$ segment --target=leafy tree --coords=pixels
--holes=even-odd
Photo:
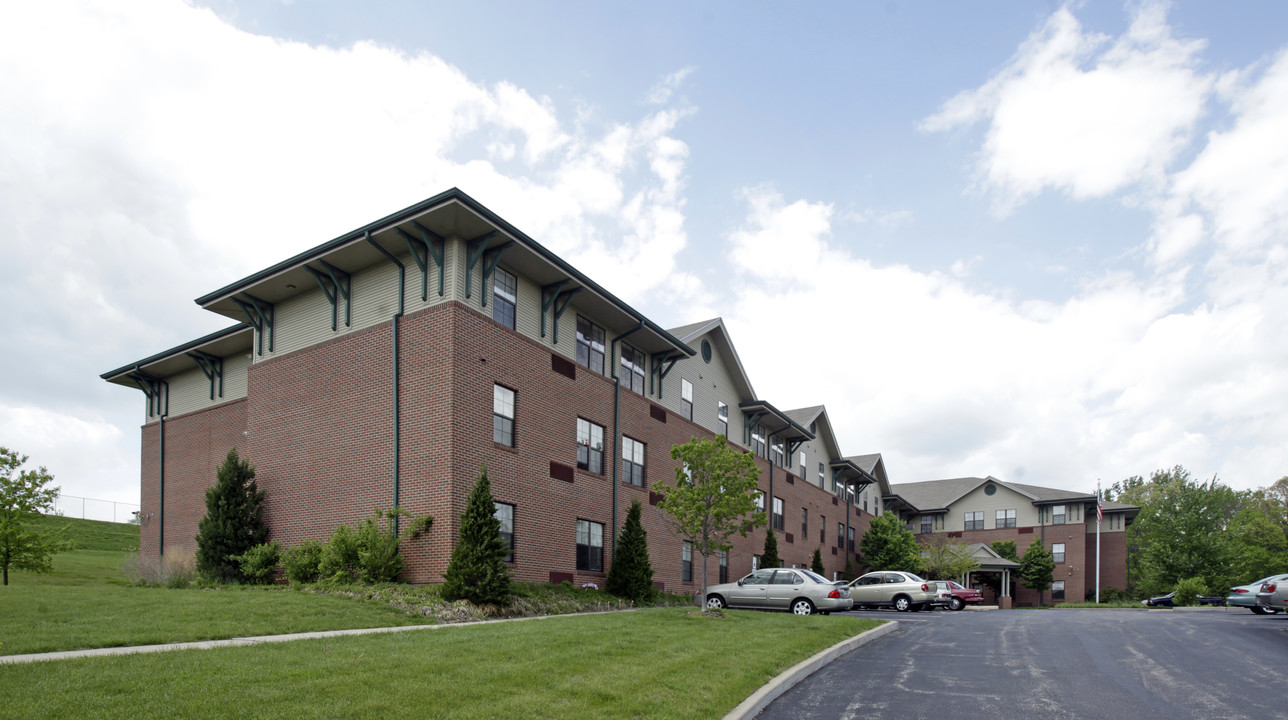
[[[951,540],[943,535],[929,535],[923,537],[921,544],[922,556],[922,568],[929,579],[955,579],[979,568],[980,564],[977,559],[973,558],[967,545]]]
[[[1018,548],[1015,540],[998,540],[990,544],[991,549],[998,553],[1001,557],[1015,562],[1019,562]]]
[[[238,556],[267,541],[268,529],[263,520],[263,505],[265,494],[256,487],[254,467],[246,460],[241,458],[234,447],[217,470],[216,483],[206,491],[206,513],[199,524],[197,537],[197,570],[204,575],[219,582],[240,582],[244,580]]]
[[[1230,572],[1228,577],[1237,582],[1249,581],[1280,572],[1282,568],[1288,567],[1288,536],[1280,525],[1258,506],[1244,508],[1235,514],[1228,526],[1227,537],[1230,554]]]
[[[1041,539],[1035,538],[1025,551],[1023,556],[1020,560],[1021,566],[1018,573],[1023,580],[1023,586],[1039,592],[1039,605],[1043,604],[1043,592],[1052,585],[1055,563],[1050,552],[1046,550]]]
[[[444,577],[442,596],[449,601],[463,599],[476,605],[489,604],[506,605],[511,595],[511,578],[504,560],[509,551],[500,535],[501,523],[495,515],[496,509],[485,466],[469,497],[465,511],[461,518],[459,537]]]
[[[757,512],[756,493],[760,474],[752,455],[738,451],[727,443],[724,435],[711,439],[696,439],[671,447],[671,457],[683,463],[676,471],[674,485],[663,481],[657,483],[657,490],[665,495],[657,506],[671,517],[677,535],[691,542],[702,558],[702,598],[706,597],[708,560],[711,555],[732,548],[729,538],[735,533],[745,536],[750,530],[766,523],[765,513]]]
[[[816,548],[813,555],[811,566],[811,570],[817,574],[824,575],[825,571],[821,553],[821,548]]]
[[[775,533],[772,528],[767,531],[761,557],[760,566],[766,568],[782,567],[782,561],[778,554],[778,546]]]
[[[896,513],[885,513],[875,518],[859,544],[863,560],[870,570],[896,570],[917,573],[921,572],[922,561],[920,549],[912,532],[906,528],[898,518]]]
[[[73,548],[72,544],[63,539],[64,530],[49,532],[39,532],[26,526],[39,516],[42,510],[51,508],[61,488],[47,486],[54,478],[43,466],[33,470],[19,471],[29,458],[0,446],[0,563],[3,567],[3,585],[8,585],[10,568],[38,573],[47,573],[52,571],[52,555]]]
[[[638,602],[648,599],[653,593],[652,579],[654,574],[649,558],[646,534],[641,522],[642,504],[636,499],[631,504],[614,548],[612,564],[606,580],[606,590],[611,594]]]

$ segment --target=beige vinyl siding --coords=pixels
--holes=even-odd
[[[713,433],[717,432],[718,402],[724,402],[729,406],[728,429],[728,439],[735,444],[744,447],[743,439],[744,419],[739,406],[741,399],[737,396],[730,368],[721,355],[716,343],[712,343],[712,359],[710,363],[704,362],[700,351],[702,340],[711,338],[704,335],[686,343],[698,351],[698,355],[680,360],[666,377],[663,397],[659,403],[676,414],[681,414],[682,386],[681,379],[687,379],[693,386],[693,421]]]
[[[951,505],[943,528],[948,531],[962,531],[964,527],[964,513],[968,511],[982,511],[984,515],[984,526],[988,531],[995,528],[996,511],[1000,509],[1016,509],[1016,527],[1035,526],[1039,524],[1038,508],[1034,506],[1031,498],[1015,492],[999,484],[996,493],[990,496],[985,493],[985,488],[989,483],[985,483]]]
[[[216,380],[214,399],[211,399],[211,381],[198,366],[166,378],[169,385],[169,412],[167,417],[171,418],[190,413],[229,401],[246,397],[247,391],[248,372],[250,361],[248,355],[240,353],[223,359],[223,396],[219,395],[218,381]],[[154,422],[160,419],[156,414],[147,418],[145,409],[145,422]]]
[[[274,320],[273,351],[269,351],[268,337],[263,339],[263,354],[259,355],[254,349],[256,362],[292,352],[333,338],[348,331],[343,324],[343,307],[339,308],[337,331],[331,329],[332,307],[315,282],[310,289],[275,305]],[[258,349],[259,337],[256,341]]]

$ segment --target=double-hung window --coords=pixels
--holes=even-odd
[[[645,444],[623,435],[622,446],[622,478],[624,482],[644,488],[645,478]]]
[[[1066,543],[1054,543],[1052,547],[1052,558],[1054,563],[1061,564],[1065,562],[1066,548]]]
[[[686,379],[681,379],[682,386],[681,407],[681,412],[682,416],[691,421],[693,418],[693,385]]]
[[[514,275],[500,268],[496,268],[493,274],[493,320],[513,330],[516,326],[517,280]]]
[[[984,511],[964,512],[964,530],[984,530]]]
[[[645,393],[645,357],[643,353],[629,345],[621,344],[620,356],[621,374],[624,383],[630,390],[642,395]]]
[[[1053,581],[1051,587],[1052,593],[1051,598],[1053,602],[1065,602],[1065,581],[1061,580],[1062,581]]]
[[[1056,505],[1052,507],[1052,524],[1057,525],[1066,524],[1066,505]]]
[[[500,524],[499,533],[503,544],[508,551],[503,561],[509,563],[514,562],[515,547],[514,524],[514,505],[495,501],[495,511],[494,515]]]
[[[772,502],[771,527],[781,533],[784,529],[784,504],[782,499],[778,497],[773,497]]]
[[[838,522],[837,529],[837,547],[844,549],[845,545],[845,532],[846,528],[844,523]]]
[[[1002,509],[996,511],[996,517],[995,526],[997,529],[1012,528],[1016,527],[1017,513],[1016,509]]]
[[[820,536],[819,543],[821,544],[825,542],[826,524],[826,519],[825,515],[820,514],[820,524],[819,522]]]
[[[757,425],[752,428],[752,446],[753,454],[762,458],[766,458],[766,452],[765,437],[762,426]]]
[[[825,470],[823,462],[819,462],[818,467],[818,480],[817,485],[821,488],[825,488]],[[835,485],[832,490],[835,491]]]
[[[577,461],[578,467],[597,474],[603,474],[603,449],[604,427],[578,417],[577,424]]]
[[[771,444],[771,460],[773,464],[779,467],[784,467],[785,459],[784,444],[782,440],[780,440]]]
[[[577,524],[576,566],[578,570],[590,572],[603,572],[603,524],[591,521],[578,519]]]
[[[804,541],[808,534],[808,519],[809,513],[807,508],[802,507],[801,526],[801,532],[802,540]]]
[[[728,404],[718,401],[717,416],[717,434],[727,436],[728,434]]]
[[[688,541],[682,541],[682,580],[690,583],[693,579],[693,543]]]
[[[848,551],[853,552],[855,549],[855,528],[851,527],[852,528],[848,528]]]
[[[603,328],[580,316],[577,316],[576,362],[600,374],[604,374],[605,333]]]
[[[933,516],[929,515],[921,515],[921,534],[929,534],[933,533]]]
[[[764,492],[757,489],[754,493],[754,500],[757,513],[758,512],[765,512],[765,499]]]
[[[719,556],[719,583],[725,583],[729,582],[728,577],[728,563],[729,555],[728,550],[721,550]]]
[[[500,385],[494,385],[494,443],[510,447],[515,447],[515,391]]]

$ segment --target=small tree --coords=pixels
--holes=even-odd
[[[709,440],[697,439],[671,447],[671,457],[683,463],[676,471],[674,485],[661,480],[655,487],[665,496],[657,506],[670,515],[678,536],[691,542],[702,558],[702,599],[706,597],[708,560],[711,555],[731,548],[730,537],[735,533],[745,536],[752,529],[767,522],[764,512],[757,512],[756,493],[759,475],[753,456],[733,449],[721,435]]]
[[[821,553],[821,548],[816,548],[814,552],[811,565],[811,570],[817,574],[824,575],[825,571]]]
[[[1043,594],[1052,584],[1055,565],[1051,553],[1046,550],[1041,539],[1036,539],[1029,545],[1020,561],[1021,565],[1019,572],[1025,587],[1039,592],[1039,605],[1043,604]]]
[[[896,570],[917,573],[921,570],[921,552],[911,531],[904,526],[895,513],[883,513],[872,521],[869,529],[864,535],[860,543],[863,562],[872,570]]]
[[[267,541],[268,529],[263,520],[263,505],[265,494],[256,487],[254,467],[246,460],[241,458],[234,447],[217,470],[216,483],[206,491],[206,515],[200,520],[197,537],[197,570],[204,575],[219,582],[240,582],[244,579],[237,557]]]
[[[646,534],[642,525],[642,504],[636,499],[630,507],[614,548],[611,567],[606,580],[606,590],[611,594],[638,602],[649,598],[653,591],[652,581],[653,573],[649,559]]]
[[[772,568],[782,566],[782,562],[778,554],[778,546],[775,533],[772,528],[767,531],[761,558],[760,566],[764,568]]]
[[[921,544],[922,552],[922,567],[929,579],[957,579],[974,570],[978,569],[980,565],[977,559],[971,556],[968,546],[962,543],[953,541],[942,535],[932,535],[926,537]]]
[[[458,539],[444,577],[442,596],[449,601],[463,599],[480,606],[486,603],[503,605],[509,602],[511,591],[511,581],[505,561],[508,551],[500,535],[501,523],[495,515],[496,511],[486,467],[482,467],[480,477],[470,495],[461,522]]]
[[[51,572],[53,554],[73,548],[72,544],[63,539],[63,531],[41,532],[25,527],[38,517],[43,510],[51,507],[60,490],[60,487],[46,487],[54,478],[43,466],[33,470],[17,472],[28,458],[4,447],[0,447],[0,563],[3,567],[3,585],[8,585],[10,568],[39,573]]]

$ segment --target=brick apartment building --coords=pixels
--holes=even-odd
[[[983,478],[970,477],[891,485],[884,499],[886,511],[895,512],[917,536],[942,536],[968,545],[1013,539],[1021,556],[1036,537],[1056,561],[1052,590],[1047,593],[1047,602],[1083,602],[1089,589],[1094,593],[1096,565],[1096,495],[1002,481],[990,476]],[[1139,507],[1104,501],[1100,534],[1100,586],[1126,589],[1126,542],[1124,530],[1139,512]],[[1015,605],[1037,605],[1037,592],[1022,587],[1021,581],[1013,577]],[[996,601],[986,588],[986,602]]]
[[[612,544],[631,501],[641,501],[656,581],[670,591],[695,591],[702,561],[673,533],[652,489],[657,479],[675,477],[671,445],[718,434],[757,457],[763,499],[786,564],[808,565],[817,547],[830,574],[857,560],[858,541],[892,490],[880,455],[844,456],[823,406],[783,411],[756,395],[720,318],[664,330],[461,191],[453,189],[297,255],[195,300],[203,309],[235,319],[239,324],[102,374],[110,382],[144,391],[146,407],[142,431],[141,552],[146,556],[193,551],[206,490],[230,447],[255,464],[271,536],[287,545],[328,536],[337,525],[365,519],[377,508],[399,507],[436,518],[431,532],[403,546],[411,582],[439,582],[445,569],[469,492],[486,464],[504,531],[513,543],[512,574],[524,581],[601,582],[611,564]],[[764,529],[736,541],[731,552],[711,564],[709,583],[750,572],[764,541]]]

